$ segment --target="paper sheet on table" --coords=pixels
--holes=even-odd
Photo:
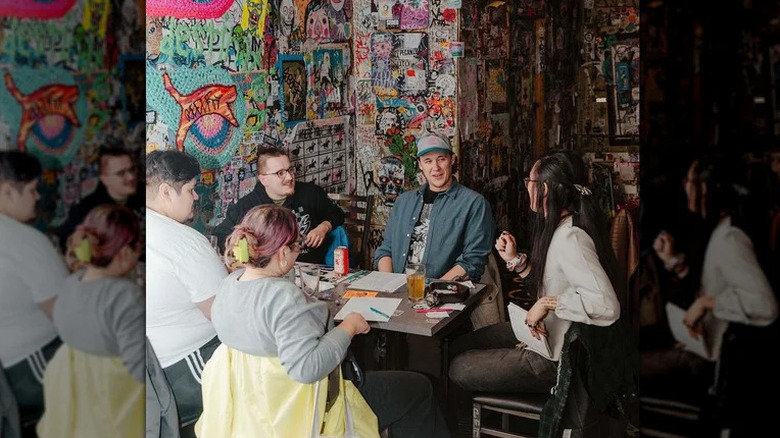
[[[401,298],[350,298],[333,319],[339,321],[344,319],[345,316],[352,312],[360,313],[367,321],[387,322],[389,319],[370,310],[371,306],[387,315],[392,316],[401,301]]]
[[[349,289],[363,290],[385,292],[394,292],[402,286],[406,285],[406,275],[404,274],[389,273],[373,271],[367,275],[353,282],[349,285]]]
[[[513,332],[518,340],[526,344],[527,348],[549,359],[552,359],[552,353],[546,337],[541,336],[541,339],[537,339],[531,334],[530,330],[525,323],[527,311],[511,302],[508,306],[509,315]]]

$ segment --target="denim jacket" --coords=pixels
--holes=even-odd
[[[436,198],[429,218],[430,222],[423,261],[426,266],[426,277],[439,278],[456,265],[460,265],[473,280],[479,280],[490,253],[495,227],[491,210],[488,202],[482,195],[459,184],[455,179],[450,188]],[[375,251],[374,268],[376,269],[381,258],[388,256],[392,258],[394,273],[403,273],[406,265],[411,238],[423,206],[423,197],[427,184],[416,190],[404,192],[397,199],[391,211],[387,224],[382,245]]]

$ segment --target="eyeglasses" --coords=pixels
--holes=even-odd
[[[291,177],[295,178],[294,171],[294,167],[289,167],[291,168],[283,169],[279,170],[275,172],[265,173],[260,174],[263,175],[271,175],[273,174],[282,179],[285,177],[285,174],[289,173]]]
[[[527,188],[530,182],[539,182],[539,180],[533,180],[529,178],[531,177],[527,177],[523,179],[524,184],[526,187]]]
[[[304,245],[304,241],[303,237],[300,237],[293,242],[288,245],[292,251],[296,252],[300,252]]]

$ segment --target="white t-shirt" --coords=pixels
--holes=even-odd
[[[64,261],[48,238],[42,233],[31,226],[19,222],[0,213],[0,362],[7,368],[19,362],[57,337],[57,332],[52,322],[37,304],[56,296],[68,274]]]
[[[146,220],[146,333],[163,368],[171,366],[205,344],[217,335],[212,324],[195,304],[204,301],[215,295],[222,280],[228,273],[220,259],[205,237],[196,230],[147,208]]]

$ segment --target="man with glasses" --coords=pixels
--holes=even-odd
[[[242,198],[228,209],[225,219],[213,232],[218,236],[220,250],[224,249],[224,241],[247,212],[255,206],[274,203],[290,209],[295,214],[303,241],[299,261],[310,263],[324,263],[326,248],[324,244],[327,234],[334,228],[344,224],[344,214],[340,207],[333,203],[322,188],[314,184],[295,180],[294,169],[286,152],[278,147],[259,150],[257,163],[258,175],[258,183],[253,191]]]
[[[137,166],[130,151],[114,145],[101,148],[98,161],[99,167],[99,183],[95,191],[70,208],[67,218],[60,226],[55,229],[55,233],[58,238],[61,249],[65,250],[68,238],[91,210],[95,207],[104,204],[116,204],[123,205],[131,209],[142,224],[144,217],[144,199],[138,192]]]

